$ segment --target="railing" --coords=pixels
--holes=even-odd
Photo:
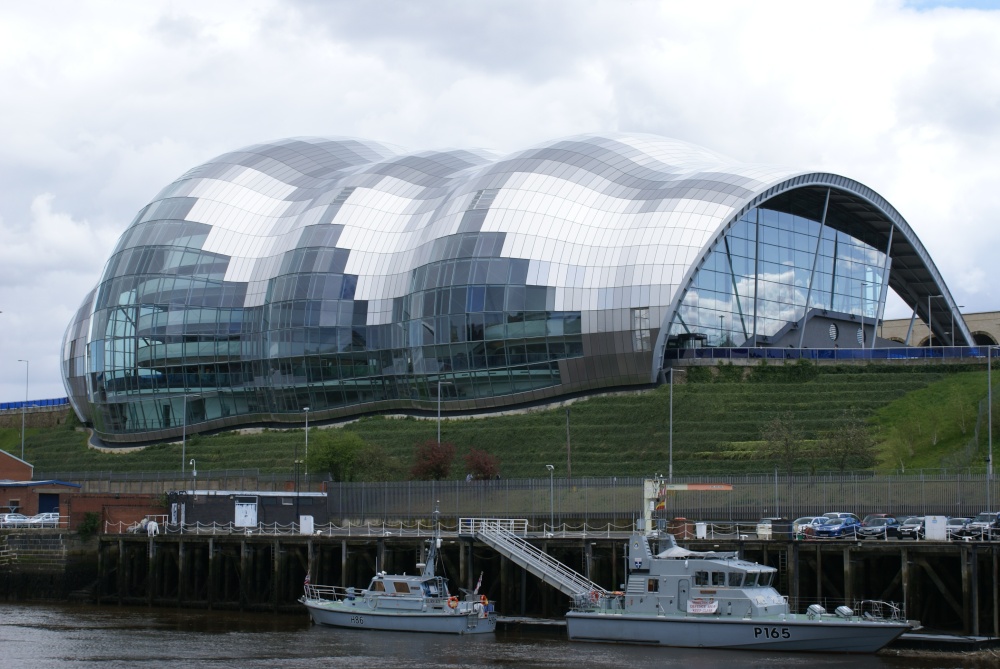
[[[598,595],[606,593],[605,589],[560,562],[506,528],[524,526],[526,533],[527,521],[499,520],[484,520],[475,526],[475,536],[527,570],[571,597],[576,597],[583,593],[594,593]]]
[[[461,518],[459,521],[458,532],[459,536],[475,536],[476,533],[485,527],[502,530],[518,536],[526,536],[528,531],[528,521],[525,519],[505,519],[483,518]]]
[[[947,360],[986,359],[988,346],[935,346],[928,347],[855,348],[807,349],[783,347],[710,347],[691,349],[665,349],[664,360],[703,360],[707,359],[724,360],[800,360],[830,361],[889,360],[897,361],[908,360]]]
[[[47,409],[68,407],[69,403],[69,399],[66,397],[61,398],[34,400],[26,401],[0,402],[0,412],[27,409]]]
[[[23,530],[28,529],[32,530],[37,529],[68,529],[70,518],[68,515],[60,515],[56,518],[49,517],[41,518],[39,516],[27,517],[24,519],[13,520],[4,518],[4,514],[0,514],[0,528],[5,529],[16,529]]]

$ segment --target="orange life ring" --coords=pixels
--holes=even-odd
[[[485,594],[481,595],[480,600],[481,603],[484,607],[488,605],[488,601],[489,601],[486,595]]]
[[[458,597],[454,596],[452,596],[448,598],[447,603],[449,607],[453,609],[457,608],[459,602]]]

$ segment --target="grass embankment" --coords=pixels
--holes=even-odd
[[[776,415],[788,413],[806,442],[806,454],[796,465],[796,472],[835,470],[834,462],[815,446],[852,411],[865,419],[879,443],[881,470],[969,466],[984,468],[981,455],[966,449],[976,422],[977,402],[986,396],[985,371],[945,366],[911,367],[874,366],[817,368],[810,365],[754,368],[745,380],[737,380],[737,369],[722,369],[718,376],[696,370],[674,385],[674,474],[737,474],[773,471],[775,464],[762,455],[761,426]],[[646,475],[667,470],[669,442],[669,388],[665,386],[654,391],[590,398],[572,403],[570,421],[572,474],[576,476]],[[566,467],[566,416],[563,407],[504,416],[442,421],[442,439],[456,445],[458,454],[452,476],[464,477],[461,457],[474,447],[499,457],[504,477],[538,477],[550,463],[563,473]],[[26,458],[40,472],[95,471],[177,471],[181,457],[181,444],[160,444],[133,453],[105,454],[86,448],[85,435],[71,426],[27,431]],[[189,437],[186,457],[196,459],[199,470],[252,468],[267,472],[288,472],[297,446],[301,457],[304,438],[302,429]],[[437,437],[435,419],[368,417],[344,427],[409,464],[414,444]],[[0,447],[16,454],[20,452],[19,429],[4,429],[0,431]]]

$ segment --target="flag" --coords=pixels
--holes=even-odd
[[[310,574],[307,572],[305,576],[304,582],[304,586],[308,587],[310,584]]]
[[[665,503],[665,499],[661,498],[659,498],[656,503],[655,510],[665,510],[666,506]]]
[[[474,590],[474,594],[478,594],[480,588],[482,583],[483,572],[481,572],[478,581]]]

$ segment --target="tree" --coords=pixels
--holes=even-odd
[[[482,450],[476,448],[472,448],[469,453],[464,456],[465,467],[475,480],[488,480],[498,478],[500,469],[500,462],[498,458]]]
[[[901,471],[905,474],[906,461],[913,457],[920,432],[919,423],[908,421],[900,425],[893,426],[886,443],[887,448],[893,460],[899,464]]]
[[[365,449],[358,454],[355,460],[355,468],[359,480],[379,482],[404,480],[406,473],[406,467],[399,458],[392,456],[379,445],[368,444]]]
[[[358,458],[367,448],[366,442],[356,433],[341,429],[323,429],[311,433],[312,439],[310,444],[311,448],[308,458],[308,463],[311,470],[315,472],[329,472],[334,481],[355,481],[358,473]]]
[[[761,428],[760,435],[765,444],[765,453],[776,465],[785,469],[786,474],[791,475],[795,465],[802,453],[803,447],[803,435],[793,421],[792,412],[786,412],[780,415],[776,415]]]
[[[833,459],[841,474],[850,467],[861,469],[872,468],[877,462],[877,454],[875,440],[869,432],[864,420],[853,411],[845,410],[842,424],[835,430],[827,435],[823,443],[825,452]]]
[[[448,477],[456,454],[455,446],[447,442],[438,442],[434,440],[428,440],[417,445],[414,454],[414,462],[411,472],[413,478],[421,480],[441,480]]]

